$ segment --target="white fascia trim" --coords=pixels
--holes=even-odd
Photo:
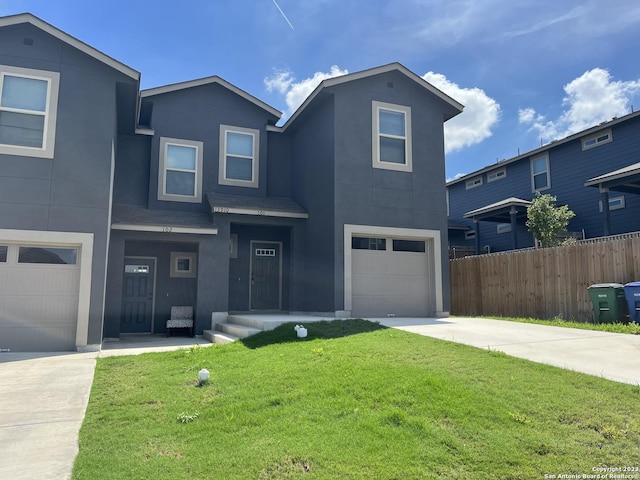
[[[52,25],[29,13],[14,15],[0,18],[0,28],[6,26],[15,25],[23,23],[29,23],[54,37],[75,48],[107,65],[137,81],[140,81],[140,73],[124,64],[105,54],[87,44],[60,30]]]
[[[91,289],[94,234],[86,233],[46,231],[18,230],[6,229],[8,230],[0,230],[0,239],[12,243],[27,243],[35,245],[47,245],[76,246],[80,247],[80,273],[76,335],[76,348],[80,349],[87,346],[88,336]]]
[[[172,84],[144,90],[140,93],[142,98],[168,93],[194,87],[210,84],[218,84],[263,109],[269,113],[279,118],[282,116],[282,112],[269,105],[248,93],[216,75],[208,77]]]
[[[212,206],[212,213],[232,214],[275,217],[284,218],[292,218],[305,219],[309,218],[309,214],[302,212],[295,212],[276,210],[234,207]]]
[[[433,260],[435,280],[434,278],[434,293],[436,304],[436,315],[442,314],[443,310],[442,258],[441,239],[441,232],[437,230],[403,228],[360,225],[344,224],[344,310],[348,311],[352,311],[352,238],[354,235],[368,235],[390,237],[400,237],[409,239],[426,240],[431,240],[433,243],[433,252],[434,256]]]
[[[187,227],[167,225],[130,224],[112,224],[111,227],[114,230],[141,231],[144,232],[167,233],[199,234],[206,235],[214,235],[218,234],[218,228],[209,228]]]

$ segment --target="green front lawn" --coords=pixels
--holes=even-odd
[[[612,382],[469,347],[391,329],[360,320],[308,324],[309,338],[296,340],[292,324],[233,344],[138,356],[99,358],[85,421],[80,433],[80,451],[74,467],[73,479],[271,479],[292,478],[325,479],[536,479],[559,474],[592,474],[594,467],[640,466],[640,387]],[[197,373],[203,366],[211,371],[211,380],[198,388]]]

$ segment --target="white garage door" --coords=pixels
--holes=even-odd
[[[51,351],[74,350],[76,343],[76,330],[78,318],[79,268],[79,249],[72,247],[33,245],[3,244],[0,239],[0,349],[8,349],[12,351]]]
[[[432,270],[429,244],[423,240],[415,240],[384,238],[352,237],[352,315],[359,317],[380,317],[395,316],[420,317],[434,315],[434,296],[432,290]]]

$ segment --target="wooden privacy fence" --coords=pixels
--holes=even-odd
[[[570,246],[539,249],[531,249],[468,257],[451,260],[451,314],[473,316],[497,316],[547,318],[559,317],[581,321],[593,321],[593,314],[588,288],[592,284],[613,282],[622,284],[640,280],[640,232],[582,241]]]

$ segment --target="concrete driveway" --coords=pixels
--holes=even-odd
[[[423,335],[486,349],[501,351],[512,356],[588,374],[624,383],[640,385],[640,335],[619,334],[522,323],[476,318],[451,317],[440,319],[390,318],[378,319],[383,325]]]
[[[70,477],[73,463],[78,451],[78,433],[84,417],[94,374],[97,353],[0,353],[0,479],[27,480],[45,479],[62,480]]]

